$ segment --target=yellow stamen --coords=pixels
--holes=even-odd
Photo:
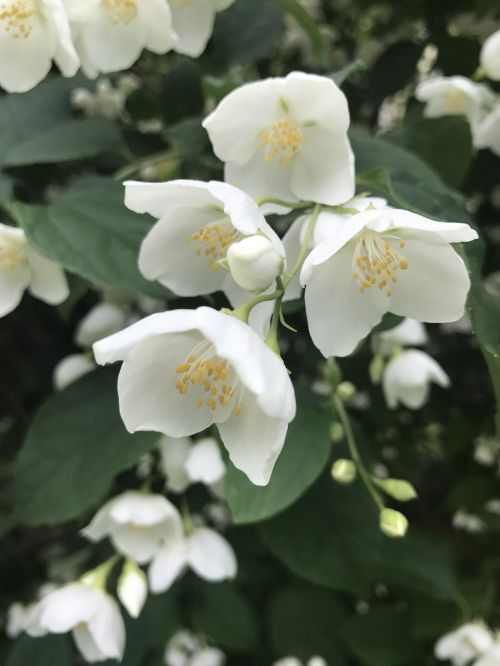
[[[302,148],[306,142],[299,125],[289,118],[284,118],[272,124],[270,128],[261,132],[259,146],[264,152],[264,160],[269,163],[273,163],[276,159],[283,167],[289,167],[296,156],[300,155]]]

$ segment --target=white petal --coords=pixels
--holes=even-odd
[[[409,264],[407,271],[398,271],[398,282],[394,287],[390,311],[398,315],[407,316],[420,321],[432,323],[441,323],[455,321],[463,315],[470,282],[467,270],[463,261],[449,244],[443,243],[433,244],[420,240],[409,240],[403,252]]]
[[[165,544],[165,547],[156,555],[151,564],[148,572],[150,588],[153,593],[160,593],[168,590],[187,565],[187,544],[184,539]]]
[[[406,350],[389,361],[384,370],[382,381],[383,390],[389,407],[395,408],[399,402],[412,409],[420,409],[428,399],[430,388],[430,383],[434,382],[443,387],[449,386],[449,378],[439,364],[427,354],[418,350]]]
[[[307,216],[299,216],[292,224],[283,237],[283,244],[285,248],[287,260],[287,266],[290,270],[294,265],[299,256],[301,247],[304,227],[310,218]],[[284,300],[289,301],[297,299],[302,296],[302,289],[300,283],[300,272],[298,272],[289,284],[286,290]]]
[[[56,390],[61,390],[86,374],[93,371],[96,367],[94,361],[85,354],[72,354],[62,359],[55,367],[53,373],[53,383]]]
[[[118,552],[140,564],[144,564],[148,562],[160,551],[163,542],[168,535],[171,528],[178,529],[175,525],[176,520],[172,518],[172,521],[165,521],[157,525],[147,527],[143,527],[135,525],[122,525],[114,526],[110,536],[114,547]]]
[[[64,301],[69,295],[69,289],[63,269],[59,265],[34,251],[31,247],[28,247],[28,260],[32,275],[29,289],[32,295],[49,304],[58,304]]]
[[[158,494],[154,494],[142,493],[138,491],[128,491],[111,500],[109,512],[110,518],[113,522],[124,525],[134,524],[147,527],[157,524],[178,514],[177,510],[174,505],[163,496]]]
[[[485,40],[481,50],[480,61],[483,68],[486,74],[491,80],[498,81],[500,80],[500,30],[497,30]]]
[[[217,205],[217,201],[211,193],[207,183],[194,180],[176,180],[163,183],[148,183],[132,181],[125,182],[125,205],[131,210],[138,213],[147,213],[154,217],[159,219],[170,210],[179,206],[206,207]]]
[[[136,618],[139,616],[146,601],[148,589],[147,582],[147,578],[143,571],[129,560],[125,563],[117,585],[117,595],[131,617]]]
[[[377,352],[384,355],[390,355],[391,351],[396,347],[403,346],[418,346],[426,344],[428,337],[425,327],[422,323],[406,317],[401,323],[394,327],[377,334],[374,337],[374,347]]]
[[[110,511],[113,505],[114,500],[106,503],[94,516],[89,524],[84,528],[80,532],[85,538],[93,542],[98,542],[107,536],[110,532],[112,527],[112,523],[110,519]]]
[[[362,294],[356,281],[352,276],[353,247],[348,245],[325,262],[313,268],[305,292],[306,312],[310,334],[314,343],[325,357],[336,356],[345,356],[353,352],[357,345],[379,322],[391,303],[383,290],[373,287],[368,289]],[[309,258],[313,256],[315,249]]]
[[[57,36],[57,42],[55,52],[53,58],[64,76],[71,77],[75,75],[79,67],[80,62],[72,40],[71,31],[66,12],[63,3],[59,0],[43,0],[46,18],[53,24],[53,28]]]
[[[191,448],[188,454],[185,466],[190,479],[194,482],[200,482],[209,485],[218,481],[225,475],[226,469],[220,451],[218,444],[214,438],[204,438],[197,441]]]
[[[346,134],[332,133],[320,127],[311,127],[303,131],[306,142],[298,156],[294,158],[291,168],[290,188],[297,198],[332,205],[336,205],[344,203],[353,197],[355,189],[354,156]]]
[[[178,38],[175,44],[175,51],[197,58],[204,50],[213,30],[215,16],[215,12],[210,0],[196,0],[196,2],[182,3],[178,4],[174,2],[171,7],[172,11],[173,26]]]
[[[164,436],[158,441],[158,447],[160,450],[162,470],[167,478],[167,486],[171,491],[179,493],[184,491],[190,484],[190,479],[186,472],[185,465],[191,445],[191,439],[186,437],[176,438]]]
[[[5,270],[0,270],[0,317],[7,315],[17,307],[21,301],[25,290],[28,286],[31,278],[31,273],[27,265],[22,265],[15,269]]]
[[[163,0],[151,0],[137,4],[140,19],[146,28],[147,32],[147,36],[145,46],[147,49],[159,54],[163,54],[172,49],[176,41],[176,36],[172,22],[172,16],[169,4]]]
[[[268,415],[264,412],[250,392],[246,391],[241,402],[239,416],[233,413],[225,422],[218,425],[221,438],[235,467],[243,471],[254,484],[262,486],[269,482],[275,463],[284,445],[288,424],[287,420]]]
[[[106,658],[106,654],[102,652],[96,643],[91,633],[87,624],[83,624],[75,627],[73,630],[73,637],[77,648],[87,663],[103,662]]]
[[[76,329],[75,340],[77,344],[83,347],[89,347],[95,342],[120,330],[125,326],[127,319],[124,309],[112,303],[103,302],[94,306],[80,321]]]
[[[98,614],[93,617],[88,624],[89,630],[97,646],[101,652],[106,658],[121,661],[124,653],[126,636],[124,622],[116,602],[110,595],[105,594],[105,598],[99,610]]]
[[[46,631],[57,634],[65,633],[80,623],[88,623],[96,614],[102,602],[102,592],[94,588],[77,583],[73,583],[65,586],[45,596],[34,608],[27,621],[27,632],[31,635],[36,635],[37,626]]]
[[[193,571],[199,576],[209,581],[220,581],[235,577],[237,572],[237,563],[235,554],[230,544],[219,534],[213,530],[206,528],[200,528],[195,530],[188,538],[188,562]]]
[[[464,223],[444,222],[435,221],[418,214],[403,210],[388,207],[381,210],[372,223],[368,223],[367,227],[382,231],[392,227],[399,229],[405,229],[405,238],[421,238],[433,243],[432,233],[439,237],[435,240],[441,239],[449,243],[460,242],[466,242],[474,240],[478,238],[477,232],[468,225]],[[431,232],[429,236],[427,232]]]

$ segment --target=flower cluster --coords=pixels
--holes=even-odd
[[[425,104],[424,116],[434,118],[449,115],[463,116],[469,123],[474,147],[481,149],[487,148],[496,154],[500,156],[500,98],[490,86],[459,75],[447,77],[436,75],[422,81],[418,86],[416,92],[417,99]],[[480,67],[478,71],[478,76],[485,76],[493,81],[500,81],[500,31],[496,31],[484,42],[480,56]]]
[[[448,660],[454,666],[500,666],[500,643],[497,636],[482,622],[474,622],[463,625],[442,637],[435,646],[435,656],[441,660]]]
[[[204,50],[213,30],[216,13],[229,7],[235,0],[205,0],[201,2],[189,0],[70,0],[4,0],[0,5],[0,86],[10,92],[24,92],[34,87],[47,75],[54,60],[64,76],[73,77],[80,67],[88,77],[93,78],[100,73],[108,73],[127,69],[138,59],[143,49],[163,55],[171,50],[194,57],[199,56]]]

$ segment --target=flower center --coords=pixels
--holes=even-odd
[[[227,218],[223,218],[220,220],[206,225],[196,232],[187,237],[186,242],[191,243],[195,242],[195,252],[196,256],[205,255],[209,267],[212,272],[217,271],[220,267],[218,262],[226,257],[227,250],[230,245],[243,237],[241,233],[234,228]]]
[[[385,294],[389,297],[393,294],[392,285],[397,282],[397,270],[407,270],[409,263],[401,253],[394,248],[397,243],[400,249],[405,248],[405,241],[393,236],[382,234],[369,230],[364,230],[358,238],[355,247],[352,266],[352,275],[360,287],[360,292],[364,293],[366,289],[378,284],[379,289],[385,289]]]
[[[277,160],[283,167],[289,167],[296,156],[300,155],[302,147],[306,142],[299,126],[292,120],[285,118],[272,124],[270,128],[261,132],[259,146],[264,152],[264,158],[266,162],[271,163]]]
[[[6,32],[16,39],[21,38],[27,39],[30,35],[33,27],[32,23],[32,19],[36,12],[33,0],[9,0],[0,3],[0,22],[4,22],[3,26]]]
[[[137,7],[136,0],[104,0],[104,8],[107,14],[109,22],[113,25],[127,25],[137,17]]]
[[[170,0],[171,4],[175,7],[179,9],[184,9],[192,4],[192,0]]]
[[[5,271],[13,271],[27,263],[27,258],[21,244],[12,243],[0,244],[0,270]]]
[[[186,395],[191,389],[200,394],[196,402],[197,407],[201,408],[204,404],[214,412],[219,406],[223,407],[236,400],[236,395],[238,387],[238,377],[227,361],[217,356],[215,348],[209,340],[204,340],[197,344],[182,363],[175,368],[176,377],[175,381],[176,389],[182,395]],[[234,413],[239,416],[242,392],[240,390],[238,402],[234,405]]]
[[[447,93],[445,97],[443,111],[451,113],[464,113],[466,106],[466,95],[462,91],[454,90]]]

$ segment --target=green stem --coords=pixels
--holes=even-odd
[[[181,511],[182,515],[184,532],[187,537],[193,532],[194,528],[189,510],[188,500],[185,495],[182,499]]]
[[[175,156],[171,149],[162,151],[137,160],[129,164],[117,171],[114,175],[114,180],[121,181],[139,172],[146,166],[154,166],[157,164],[162,162],[167,159],[172,159],[176,157]]]
[[[280,320],[281,307],[284,294],[284,289],[282,281],[278,278],[278,283],[281,288],[280,295],[276,298],[272,317],[270,329],[265,341],[267,346],[271,348],[276,353],[279,355],[280,351],[278,341],[278,328]]]
[[[285,201],[281,199],[274,197],[262,197],[255,200],[258,206],[260,206],[271,203],[284,207],[294,209],[301,209],[311,207],[315,204],[314,203],[305,201],[293,202]]]
[[[321,210],[321,205],[316,204],[311,215],[298,256],[294,265],[291,270],[284,275],[283,280],[283,285],[285,289],[289,284],[298,272],[301,269],[307,255],[318,217]]]
[[[339,397],[335,396],[333,399],[334,405],[344,429],[351,457],[357,468],[361,478],[366,488],[373,499],[380,512],[385,508],[383,501],[374,484],[369,473],[364,465],[357,446],[348,415],[343,403]]]
[[[121,557],[120,555],[116,554],[92,570],[87,572],[80,578],[81,582],[87,585],[90,585],[99,589],[105,589],[108,576],[116,563]]]
[[[255,306],[262,302],[271,301],[277,299],[281,294],[281,290],[278,289],[269,294],[261,294],[251,298],[247,301],[232,311],[230,311],[230,314],[235,317],[248,324],[248,319],[251,311]]]

